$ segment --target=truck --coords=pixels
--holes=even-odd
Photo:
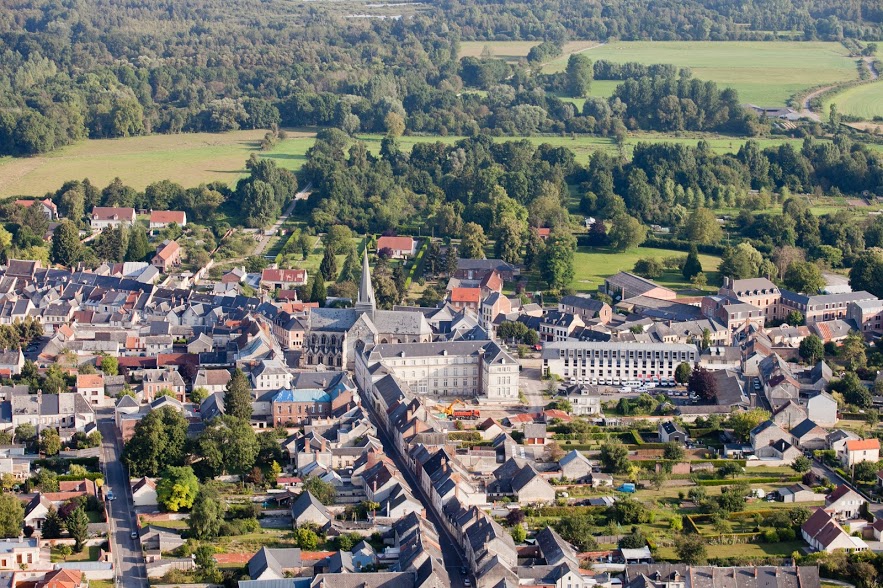
[[[452,418],[463,419],[475,419],[480,418],[480,409],[455,409],[452,413]]]

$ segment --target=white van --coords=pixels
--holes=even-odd
[[[621,393],[630,393],[633,391],[632,387],[625,385],[627,386],[620,387],[618,391]]]

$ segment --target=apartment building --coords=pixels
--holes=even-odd
[[[544,375],[555,374],[569,381],[594,384],[604,383],[617,384],[630,381],[664,381],[673,380],[676,367],[683,362],[693,365],[698,359],[698,350],[695,346],[682,344],[565,341],[549,343],[544,346],[542,355]]]

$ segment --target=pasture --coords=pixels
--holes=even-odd
[[[122,139],[88,140],[58,150],[50,154],[29,158],[0,158],[0,197],[21,196],[42,196],[47,192],[56,190],[67,180],[88,178],[102,188],[118,176],[126,184],[140,190],[153,182],[166,179],[191,187],[207,182],[220,181],[232,185],[246,173],[245,162],[252,153],[276,161],[281,167],[295,171],[306,161],[306,153],[314,141],[315,133],[312,129],[288,130],[288,138],[266,152],[260,150],[260,140],[266,132],[257,130],[215,134],[203,133],[133,137]],[[746,142],[745,138],[699,133],[684,133],[677,135],[654,133],[632,133],[623,147],[623,154],[630,157],[635,145],[641,142],[670,142],[694,146],[701,140],[707,141],[713,150],[720,153],[736,152]],[[545,143],[573,150],[578,163],[586,163],[594,152],[601,150],[616,153],[619,149],[612,138],[591,136],[537,136],[526,137],[494,137],[497,142],[526,138],[535,145]],[[456,136],[404,136],[399,139],[402,149],[409,150],[418,143],[439,141],[451,145],[464,137]],[[365,134],[356,136],[375,154],[379,153],[383,134]],[[790,142],[799,150],[801,140],[780,138],[756,139],[763,148]]]
[[[604,284],[604,279],[621,271],[631,271],[638,260],[644,258],[662,259],[669,257],[686,257],[686,252],[660,248],[640,247],[621,252],[615,252],[607,248],[579,247],[574,258],[575,277],[572,286],[576,291],[594,291]],[[666,271],[662,276],[654,281],[664,286],[677,290],[692,289],[692,287],[679,272]],[[721,260],[716,256],[700,254],[699,258],[707,278],[707,282],[711,285],[719,283],[717,269]]]
[[[796,92],[818,85],[830,84],[857,79],[856,65],[842,44],[831,42],[678,42],[637,41],[606,44],[586,50],[586,54],[593,60],[605,59],[613,62],[668,63],[680,67],[690,67],[695,78],[714,81],[720,85],[737,89],[741,101],[766,106],[784,105],[787,99]],[[544,64],[543,72],[556,72],[565,70],[568,54]],[[611,91],[603,81],[596,90],[601,97]]]
[[[487,47],[491,56],[508,61],[516,61],[527,56],[531,48],[540,43],[533,41],[462,41],[460,45],[459,57],[481,57]],[[598,41],[569,41],[563,47],[563,56],[565,63],[568,56],[575,52],[580,52],[599,45]]]
[[[883,83],[878,81],[872,83],[864,84],[845,89],[827,98],[824,102],[822,111],[826,117],[831,105],[835,104],[839,113],[867,120],[871,120],[875,117],[883,116]]]

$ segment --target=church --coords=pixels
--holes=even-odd
[[[355,365],[355,347],[358,342],[368,345],[382,344],[431,342],[432,330],[423,313],[403,310],[377,310],[366,249],[363,256],[363,267],[358,297],[354,308],[345,309],[329,308],[315,308],[310,311],[303,345],[302,360],[303,367],[318,366],[341,369],[353,369]]]

